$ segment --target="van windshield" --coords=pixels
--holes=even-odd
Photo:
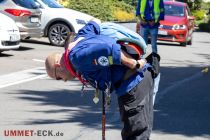
[[[59,4],[59,3],[54,0],[42,0],[42,2],[46,5],[51,8],[63,8],[63,6]]]
[[[185,16],[184,10],[184,6],[174,5],[169,4],[165,4],[164,6],[165,10],[165,15],[172,16],[176,16],[181,17]]]

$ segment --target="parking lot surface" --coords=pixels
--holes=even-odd
[[[0,56],[1,67],[0,72],[0,139],[3,140],[78,140],[96,140],[101,139],[101,102],[96,105],[92,101],[94,90],[91,88],[86,89],[85,95],[80,95],[81,84],[77,80],[69,82],[55,81],[47,77],[44,66],[45,57],[52,52],[63,52],[63,48],[59,47],[51,46],[45,37],[40,39],[33,39],[22,42],[19,50],[3,52]],[[153,140],[210,140],[210,112],[209,108],[210,104],[210,75],[207,69],[210,65],[210,34],[201,32],[195,32],[193,36],[193,43],[191,46],[183,47],[176,43],[162,42],[158,42],[158,47],[161,58],[161,78],[159,90],[155,106],[155,110],[154,127],[151,138]],[[118,112],[117,99],[113,94],[111,106],[107,111],[107,121],[106,140],[121,140],[120,133],[122,126]],[[147,55],[151,52],[151,47],[149,44]],[[25,136],[17,136],[18,133]]]

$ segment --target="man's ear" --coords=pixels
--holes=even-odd
[[[61,65],[62,57],[59,53],[57,56],[56,54],[55,62],[54,66],[55,64],[55,67],[60,67]]]

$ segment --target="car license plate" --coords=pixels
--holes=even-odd
[[[12,41],[12,42],[20,40],[20,37],[18,35],[14,34],[10,34],[10,41]]]
[[[158,30],[158,34],[161,35],[167,35],[168,34],[167,31],[162,30]]]
[[[30,20],[31,23],[38,23],[39,22],[39,18],[35,17],[31,17]]]

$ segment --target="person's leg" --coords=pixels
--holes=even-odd
[[[153,101],[152,99],[153,95],[154,83],[150,72],[147,71],[144,76],[144,79],[134,88],[128,93],[125,95],[118,98],[118,102],[120,110],[121,119],[124,124],[124,126],[121,133],[122,137],[123,140],[148,140],[150,136],[152,128],[153,120]]]
[[[154,88],[153,101],[153,105],[154,107],[156,95],[158,91],[159,87],[160,79],[160,72],[158,75],[154,80]]]
[[[158,53],[157,46],[157,39],[158,31],[158,27],[156,28],[152,28],[149,30],[151,38],[152,52]]]
[[[140,26],[140,34],[144,40],[146,44],[148,44],[149,30],[148,28],[144,28],[143,26]]]

